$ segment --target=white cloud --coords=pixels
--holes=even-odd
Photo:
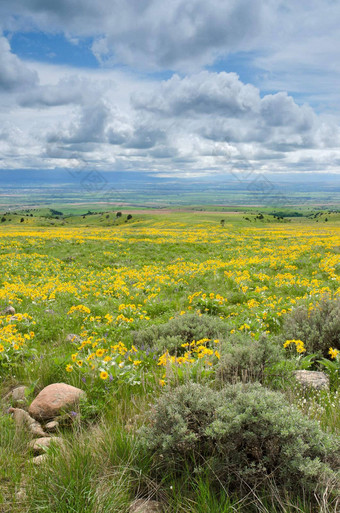
[[[249,45],[263,28],[265,3],[261,0],[212,0],[208,3],[204,0],[173,0],[169,2],[161,2],[154,0],[103,0],[96,2],[88,0],[61,0],[2,0],[0,7],[0,14],[3,20],[3,28],[12,30],[23,25],[40,28],[47,31],[64,31],[72,39],[76,36],[90,36],[94,38],[93,51],[99,60],[113,60],[141,68],[163,67],[176,69],[191,66],[196,67],[213,61],[216,54],[239,49],[247,49]]]
[[[37,74],[31,69],[21,62],[17,56],[11,52],[10,46],[8,41],[5,37],[0,37],[0,90],[11,92],[11,91],[21,89],[35,85],[38,80]]]
[[[165,116],[172,115],[178,116],[211,114],[213,112],[218,111],[220,115],[231,117],[237,117],[260,105],[260,97],[258,89],[251,85],[242,83],[235,73],[216,73],[202,72],[193,76],[181,78],[177,75],[165,82],[150,95],[137,96],[133,99],[135,107],[161,114]]]
[[[84,96],[89,93],[89,85],[88,81],[83,80],[74,75],[75,76],[67,76],[58,81],[58,83],[54,85],[38,85],[27,90],[18,97],[19,104],[24,107],[40,107],[40,108],[72,104],[82,104],[84,100]]]
[[[74,166],[83,159],[100,169],[145,169],[174,172],[180,168],[185,172],[221,171],[248,160],[258,169],[267,170],[320,169],[324,158],[325,168],[338,170],[340,135],[338,117],[319,114],[340,99],[336,78],[340,78],[340,32],[340,5],[330,0],[304,0],[300,2],[272,0],[174,0],[170,3],[153,0],[101,0],[97,2],[89,0],[3,0],[0,4],[0,27],[8,31],[41,29],[51,33],[63,31],[73,44],[86,35],[92,38],[92,51],[103,67],[93,70],[23,61],[10,50],[10,36],[0,38],[0,106],[2,118],[0,156],[3,167]],[[243,83],[235,73],[206,71],[201,69],[217,58],[239,51],[252,51],[251,61],[259,70],[256,85]],[[174,69],[178,72],[168,80],[159,81],[151,75],[141,75],[135,71]],[[304,98],[310,98],[321,107],[317,110],[303,102]],[[295,99],[287,91],[300,93]]]
[[[333,118],[319,116],[307,105],[298,106],[285,92],[261,97],[258,89],[241,81],[234,73],[203,72],[183,77],[175,76],[162,82],[131,79],[128,75],[97,71],[85,72],[75,79],[73,70],[61,68],[52,75],[54,83],[47,83],[47,70],[40,65],[39,70],[44,82],[25,94],[18,94],[18,105],[7,113],[7,120],[16,119],[15,129],[26,134],[26,138],[6,138],[3,165],[11,168],[10,156],[19,149],[19,156],[29,164],[41,158],[39,166],[72,166],[85,160],[100,169],[146,169],[158,171],[177,172],[179,168],[186,172],[224,171],[248,161],[258,169],[273,171],[291,169],[292,162],[298,162],[297,167],[303,167],[303,156],[307,157],[306,166],[319,168],[318,151],[328,155],[327,163],[333,158],[336,166],[340,137],[339,128]],[[31,144],[25,158],[25,144]]]

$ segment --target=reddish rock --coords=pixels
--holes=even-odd
[[[64,383],[55,383],[44,388],[32,402],[29,408],[29,414],[36,419],[43,420],[51,419],[58,415],[61,411],[69,409],[75,406],[78,402],[81,396],[86,394],[80,389]]]

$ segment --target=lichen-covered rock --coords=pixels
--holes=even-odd
[[[66,341],[69,342],[74,342],[78,343],[81,342],[81,338],[77,335],[72,333],[66,336]]]
[[[26,489],[23,487],[21,487],[17,492],[16,490],[15,495],[16,501],[21,502],[25,502],[27,500],[27,496]]]
[[[37,456],[32,459],[33,464],[36,465],[40,465],[44,463],[48,459],[48,455],[46,453]]]
[[[30,406],[28,411],[31,416],[38,420],[45,420],[52,419],[57,416],[60,412],[71,408],[77,405],[81,396],[85,395],[84,391],[76,387],[63,383],[55,383],[44,388],[33,401]]]
[[[0,315],[15,315],[15,310],[13,306],[10,305],[6,307],[0,312]]]
[[[160,502],[153,500],[141,499],[137,499],[139,500],[136,500],[131,504],[129,509],[129,513],[160,513],[163,511]]]
[[[305,387],[312,387],[316,389],[329,389],[329,377],[325,373],[316,371],[298,370],[294,372],[295,379],[298,383]]]

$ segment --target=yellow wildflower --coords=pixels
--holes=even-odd
[[[331,347],[329,350],[329,353],[332,359],[335,359],[336,357],[339,353],[339,351],[338,350]]]
[[[286,340],[286,341],[283,345],[284,348],[287,348],[289,345],[294,344],[295,344],[296,350],[298,353],[302,353],[306,351],[303,341],[299,340],[291,339],[293,340]]]

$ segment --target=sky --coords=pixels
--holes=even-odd
[[[93,169],[99,171],[143,171],[165,176],[185,177],[227,173],[247,169],[262,173],[340,173],[340,0],[170,0],[0,0],[0,170],[29,169],[56,172],[60,169]]]

